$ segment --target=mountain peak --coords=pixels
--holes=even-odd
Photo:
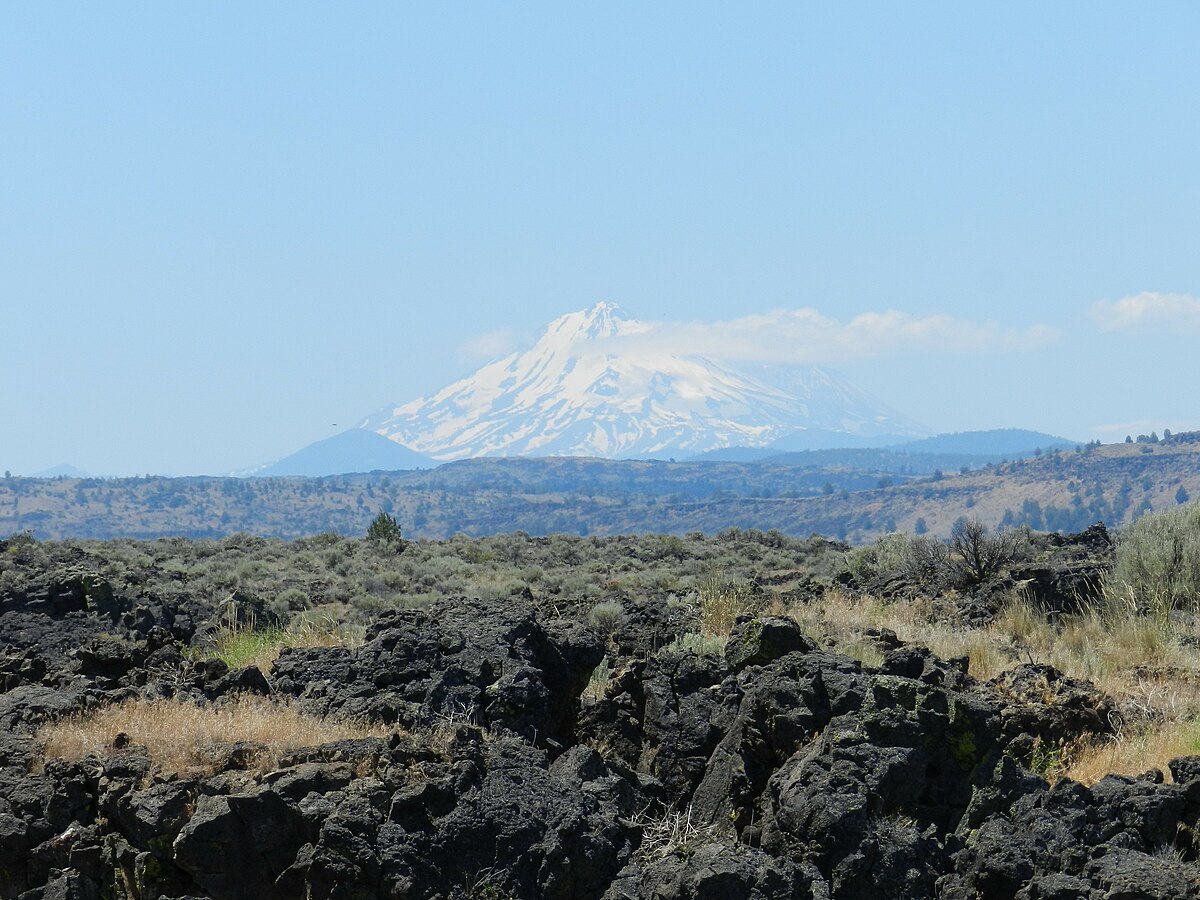
[[[613,457],[666,456],[732,446],[765,446],[793,433],[814,429],[861,435],[888,434],[922,436],[928,432],[871,398],[838,376],[809,367],[758,373],[674,350],[658,341],[636,338],[649,332],[651,327],[627,316],[615,303],[602,302],[553,320],[531,348],[492,362],[431,396],[377,412],[360,425],[438,460],[480,456],[565,455]]]
[[[587,309],[577,311],[561,316],[550,323],[543,334],[542,341],[547,339],[564,340],[570,343],[586,340],[592,340],[615,336],[625,330],[626,324],[635,322],[619,305],[606,301],[601,301]]]

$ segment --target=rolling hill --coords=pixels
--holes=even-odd
[[[436,467],[436,462],[376,433],[362,429],[350,429],[337,435],[311,444],[275,462],[234,474],[245,476],[262,477],[279,476],[302,476],[315,477],[360,472],[426,469]]]

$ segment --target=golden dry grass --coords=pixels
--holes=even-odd
[[[283,752],[345,738],[377,737],[386,738],[391,734],[385,727],[317,718],[303,713],[298,707],[247,694],[223,705],[202,707],[183,700],[130,700],[53,722],[40,729],[38,736],[44,747],[43,759],[78,759],[111,751],[118,734],[125,734],[131,744],[145,746],[155,766],[164,773],[210,772],[222,756],[221,749],[237,742],[253,742],[265,746],[252,767],[263,772],[275,766]]]
[[[717,575],[712,575],[699,584],[699,624],[701,633],[709,636],[720,637],[728,637],[738,616],[751,610],[753,606],[753,597],[748,585]]]
[[[890,628],[905,642],[924,645],[943,658],[968,656],[970,674],[986,681],[1024,662],[1048,663],[1068,675],[1090,681],[1115,700],[1121,714],[1120,733],[1116,740],[1093,746],[1066,748],[1064,774],[1088,785],[1109,772],[1137,775],[1153,767],[1165,771],[1168,759],[1200,751],[1200,655],[1182,638],[1195,637],[1195,629],[1186,632],[1159,617],[1135,615],[1118,607],[1091,610],[1050,622],[1042,611],[1019,595],[1012,598],[993,622],[982,629],[955,625],[946,605],[952,598],[889,602],[873,597],[854,597],[834,588],[817,601],[775,610],[794,617],[811,636],[832,640],[841,651],[876,666],[882,657],[876,645],[862,636],[864,628]]]
[[[926,646],[943,658],[968,655],[971,675],[987,680],[1022,662],[1049,663],[1067,674],[1095,682],[1098,687],[1120,697],[1145,678],[1141,673],[1148,669],[1200,670],[1194,651],[1180,643],[1178,635],[1151,619],[1130,616],[1114,617],[1095,611],[1067,617],[1054,624],[1039,610],[1021,597],[1013,598],[990,625],[979,629],[951,624],[947,602],[923,598],[912,601],[886,602],[874,597],[854,597],[834,588],[815,603],[798,604],[783,610],[816,637],[832,639],[837,645],[851,647],[861,640],[861,632],[867,627],[884,627],[895,631],[901,640]]]
[[[1112,741],[1077,747],[1071,753],[1065,775],[1079,782],[1090,785],[1109,774],[1135,776],[1156,767],[1169,777],[1168,762],[1175,757],[1200,754],[1200,722],[1192,720],[1166,722],[1157,727],[1142,730]]]

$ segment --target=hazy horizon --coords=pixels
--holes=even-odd
[[[6,339],[0,367],[0,471],[33,472],[66,462],[94,474],[216,474],[272,460],[354,425],[374,410],[427,395],[530,339],[555,316],[610,300],[653,326],[654,339],[746,363],[819,363],[936,432],[1022,427],[1085,441],[1200,427],[1192,346],[1200,332],[1199,124],[1200,86],[1190,63],[1200,31],[1200,8],[1181,2],[1136,9],[1067,4],[809,7],[706,4],[480,7],[212,3],[199,7],[11,7],[0,11],[0,105],[11,137],[0,149],[7,216],[0,226]]]

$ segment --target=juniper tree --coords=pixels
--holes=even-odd
[[[367,531],[367,539],[378,544],[402,547],[403,543],[401,526],[393,516],[382,510],[371,523]]]

